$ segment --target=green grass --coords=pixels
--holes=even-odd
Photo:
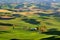
[[[9,40],[13,38],[22,39],[39,39],[51,36],[53,35],[48,35],[50,36],[43,34],[38,33],[40,32],[33,32],[21,30],[11,30],[10,33],[6,33],[0,34],[0,39],[5,40]]]
[[[50,37],[54,35],[48,35],[44,34],[34,31],[27,31],[22,29],[18,29],[16,28],[21,28],[25,26],[32,27],[32,28],[40,26],[40,25],[36,25],[30,24],[25,22],[20,19],[22,18],[15,18],[17,19],[7,20],[0,20],[0,22],[5,23],[17,24],[17,25],[13,31],[12,27],[14,26],[9,26],[8,30],[6,30],[10,33],[1,33],[0,36],[0,40],[9,40],[13,38],[22,39],[27,39],[34,40],[38,40],[44,38]],[[37,20],[43,21],[43,24],[40,24],[43,25],[44,25],[44,23],[45,25],[46,23],[47,29],[55,28],[59,30],[60,32],[60,22],[56,21],[57,20],[53,18],[55,17],[49,17],[50,19],[43,20],[45,19],[38,17],[36,15],[31,17],[32,18],[33,18]],[[46,22],[49,23],[53,24],[52,25],[48,25],[48,23],[47,25]],[[29,18],[29,17],[28,16],[28,18]]]

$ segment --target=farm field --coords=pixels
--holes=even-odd
[[[33,0],[0,0],[0,40],[60,40],[60,1],[58,0],[35,0],[37,1]]]
[[[0,24],[1,25],[0,27],[2,27],[2,29],[0,29],[0,40],[8,40],[15,39],[28,40],[41,40],[41,39],[55,36],[57,37],[57,36],[60,37],[59,35],[60,35],[60,34],[59,34],[57,34],[60,33],[59,31],[60,31],[60,18],[59,20],[60,17],[54,17],[40,16],[40,17],[35,14],[27,16],[26,17],[27,19],[34,19],[42,23],[37,24],[33,24],[33,22],[31,23],[27,22],[21,19],[25,19],[26,18],[23,16],[13,19],[9,20],[0,20],[0,23],[2,23],[13,24],[17,26],[14,26],[14,30],[13,27],[13,26],[2,25]],[[26,30],[23,29],[25,26],[33,28],[38,27],[39,27],[43,26],[44,24],[47,28],[47,32],[50,28],[51,29],[57,32],[58,32],[58,33],[50,33],[52,34],[46,33],[42,33],[38,31],[34,31]],[[33,15],[34,15],[34,16],[33,17]],[[30,16],[30,17],[29,18],[29,16]],[[32,20],[30,20],[30,21],[31,21]]]

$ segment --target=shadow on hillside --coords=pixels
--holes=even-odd
[[[12,14],[12,16],[17,17],[21,17],[23,15],[17,14]]]
[[[13,40],[21,40],[19,39],[10,39]]]
[[[54,29],[49,29],[48,31],[43,33],[43,34],[52,35],[59,35],[60,37],[60,31],[57,31],[59,30],[52,28]]]
[[[39,22],[34,19],[21,19],[24,21],[31,24],[40,24],[40,22]]]
[[[9,20],[14,19],[16,18],[0,18],[0,20]]]
[[[5,23],[0,23],[1,26],[13,26],[13,24]]]
[[[11,33],[8,31],[0,31],[0,34],[7,33]]]
[[[50,17],[48,16],[60,17],[60,13],[58,12],[50,14],[40,13],[35,13],[41,16],[46,16]]]
[[[41,39],[39,40],[60,40],[60,38],[57,38],[54,36],[50,37]]]
[[[15,39],[9,39],[12,40],[34,40],[32,39],[19,39],[13,38]]]

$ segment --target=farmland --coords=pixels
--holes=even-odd
[[[48,31],[50,29],[55,29],[59,31],[60,31],[60,23],[59,19],[60,21],[59,17],[55,17],[51,16],[50,17],[44,16],[46,17],[42,16],[38,16],[37,14],[33,14],[25,17],[25,15],[23,15],[19,17],[13,18],[15,19],[7,20],[0,20],[0,23],[6,23],[4,24],[8,23],[6,24],[12,24],[16,25],[13,30],[13,26],[1,25],[0,28],[1,26],[0,31],[0,40],[7,40],[16,39],[14,38],[23,40],[27,39],[28,40],[39,40],[45,38],[51,37],[54,36],[58,36],[58,38],[60,34],[56,34],[58,33],[54,34],[56,33],[48,34],[43,33],[43,34],[37,31],[24,30],[23,28],[26,26],[29,27],[33,28],[38,27],[42,27],[40,26],[46,25]],[[21,19],[25,19],[23,18],[32,19],[34,19],[42,23],[37,24],[33,24],[33,21],[32,24]],[[21,15],[20,13],[19,15]],[[47,19],[46,20],[46,18],[47,18]],[[32,20],[30,20],[30,21],[31,21]]]
[[[0,8],[0,40],[53,40],[58,39],[56,40],[60,39],[60,10],[59,12],[60,9],[58,8],[53,7],[55,8],[50,7],[50,5],[46,6],[47,5],[36,4],[30,3],[32,4],[16,4],[10,5],[12,4],[6,4],[1,6],[0,4],[0,6],[1,10]]]

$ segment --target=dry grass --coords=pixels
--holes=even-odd
[[[0,12],[10,12],[10,11],[2,9],[0,9]]]

